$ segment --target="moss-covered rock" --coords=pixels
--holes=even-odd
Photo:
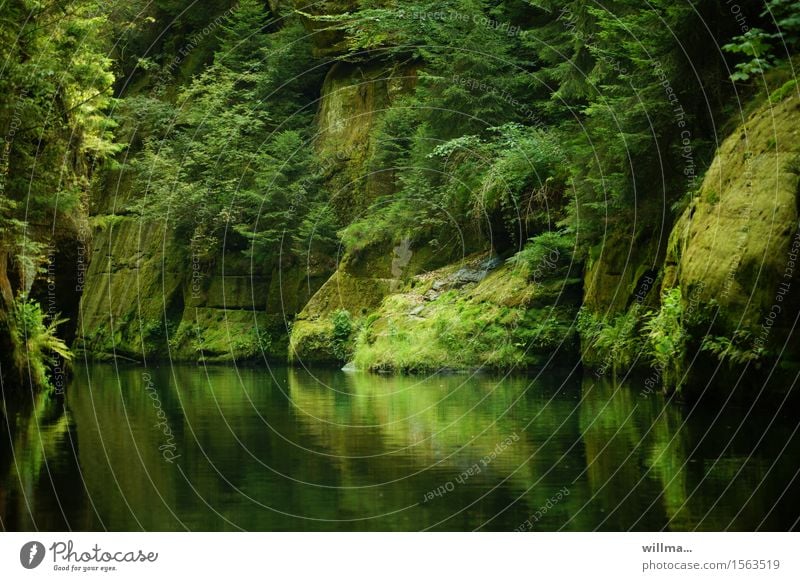
[[[94,228],[92,254],[86,274],[81,303],[77,340],[77,347],[98,356],[118,355],[138,359],[152,355],[164,346],[166,338],[166,324],[179,322],[183,309],[182,287],[186,270],[172,253],[164,251],[164,229],[162,225],[127,217],[119,217]]]
[[[322,0],[312,3],[301,0],[293,0],[294,9],[300,14],[306,29],[312,37],[314,54],[318,57],[338,56],[347,53],[347,38],[342,30],[332,27],[328,17],[334,16],[357,10],[360,3],[356,0]]]
[[[366,320],[357,340],[354,359],[357,367],[377,371],[424,372],[444,370],[493,369],[521,369],[542,364],[553,358],[574,357],[577,352],[574,322],[580,293],[563,292],[570,287],[580,288],[580,280],[555,280],[532,283],[507,264],[489,272],[481,268],[487,257],[478,255],[466,261],[415,277],[405,292],[388,296],[377,311]]]
[[[318,117],[318,134],[316,146],[324,167],[331,196],[330,202],[344,222],[349,222],[360,215],[378,196],[390,194],[393,183],[392,175],[387,171],[372,172],[370,162],[375,150],[378,122],[397,97],[412,90],[416,80],[415,69],[411,67],[364,63],[358,64],[339,62],[332,67],[324,81]]]
[[[334,345],[331,340],[333,314],[340,311],[347,311],[357,324],[379,308],[385,297],[400,290],[418,274],[440,266],[448,261],[448,255],[434,250],[427,244],[417,248],[407,239],[393,244],[383,243],[346,255],[335,272],[308,301],[294,322],[291,335],[289,359],[295,362],[342,362],[342,357],[334,354]]]
[[[235,251],[226,254],[215,264],[200,263],[174,248],[162,225],[125,216],[101,215],[94,219],[94,248],[84,284],[76,346],[96,358],[120,356],[138,360],[145,358],[216,362],[268,358],[285,360],[290,323],[309,298],[329,276],[330,268],[324,261],[313,261],[308,264],[288,263],[279,268],[255,267],[249,259]]]
[[[710,167],[697,195],[679,219],[671,235],[664,279],[664,288],[680,286],[685,304],[719,306],[713,310],[715,332],[730,336],[736,333],[746,338],[744,347],[778,350],[794,325],[800,299],[798,276],[800,269],[800,232],[798,228],[798,187],[800,183],[800,100],[793,94],[779,103],[766,105],[755,111],[738,130],[724,141]]]
[[[658,305],[657,292],[650,292],[653,288],[666,252],[666,240],[669,232],[659,233],[648,227],[639,226],[636,233],[631,231],[610,233],[603,242],[592,253],[585,266],[584,285],[584,304],[589,311],[607,316],[615,315],[625,310],[635,301],[641,304]]]

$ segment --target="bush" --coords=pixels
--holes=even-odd
[[[47,322],[40,305],[25,295],[19,295],[15,300],[13,306],[15,356],[17,367],[22,370],[27,368],[31,382],[36,386],[52,389],[52,385],[48,376],[48,367],[57,365],[59,357],[65,361],[72,360],[72,354],[65,342],[56,335],[57,327],[66,321],[57,315]]]
[[[683,366],[686,357],[687,343],[689,337],[684,324],[684,314],[681,289],[677,287],[663,293],[660,310],[645,323],[644,328],[647,334],[647,340],[648,354],[655,364],[661,369],[665,391],[680,391],[684,379]]]
[[[576,241],[574,236],[566,231],[550,231],[539,235],[531,239],[522,250],[509,259],[510,263],[521,269],[527,278],[533,282],[561,275],[572,259]]]
[[[337,359],[341,361],[348,361],[352,351],[350,343],[350,339],[353,333],[354,326],[350,314],[347,310],[340,309],[331,314],[331,319],[333,327],[331,339],[332,347],[332,352]]]
[[[642,347],[641,338],[641,323],[644,317],[638,304],[634,304],[628,311],[613,318],[608,321],[591,313],[584,309],[579,313],[578,324],[579,332],[594,353],[592,358],[602,362],[602,367],[612,366],[612,376],[616,377],[617,371],[621,368],[630,367],[641,352]]]

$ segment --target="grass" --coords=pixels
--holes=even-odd
[[[431,285],[420,285],[412,292],[390,296],[384,302],[379,311],[367,319],[356,339],[354,362],[357,368],[381,372],[424,373],[446,370],[467,370],[477,368],[506,370],[542,364],[557,349],[574,350],[576,334],[573,324],[575,309],[571,307],[532,307],[536,293],[535,286],[528,284],[523,275],[512,272],[512,268],[503,266],[474,287],[446,291],[431,301],[424,298]]]

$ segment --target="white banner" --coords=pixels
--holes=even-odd
[[[399,581],[517,579],[578,579],[580,575],[591,575],[591,579],[770,579],[800,579],[800,536],[790,533],[440,533],[422,534],[400,533],[3,533],[0,537],[0,574],[4,580],[55,578],[90,579],[166,579],[193,573],[204,579],[220,577],[227,580],[258,578],[358,581],[395,580]]]

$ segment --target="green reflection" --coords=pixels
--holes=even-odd
[[[449,529],[612,530],[785,528],[798,514],[792,478],[799,462],[791,446],[771,469],[777,451],[793,438],[785,422],[771,424],[743,410],[713,410],[703,415],[651,396],[641,397],[634,381],[622,386],[550,372],[539,378],[501,378],[486,376],[387,377],[327,370],[180,367],[148,369],[94,365],[79,369],[64,404],[45,398],[4,411],[11,438],[0,452],[0,516],[6,529],[56,528],[128,530],[390,530]],[[764,437],[758,447],[753,433]]]

